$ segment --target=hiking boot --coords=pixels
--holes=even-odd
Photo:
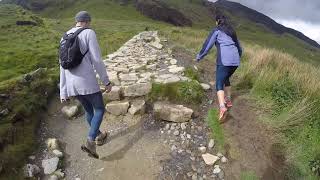
[[[90,141],[92,140],[87,139],[86,144],[81,146],[82,151],[86,152],[86,154],[87,152],[89,156],[94,158],[99,159],[99,156],[96,151],[96,145],[95,141]]]
[[[103,132],[101,133],[96,137],[95,141],[97,146],[101,146],[105,144],[108,137],[108,133],[107,132]]]
[[[220,108],[219,117],[219,121],[222,122],[223,122],[223,121],[226,117],[227,112],[227,108],[226,107],[222,107]]]
[[[231,99],[227,97],[225,97],[225,104],[227,108],[231,108],[233,106],[232,103]]]

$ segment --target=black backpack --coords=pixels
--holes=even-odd
[[[79,29],[73,33],[67,34],[64,35],[62,40],[60,43],[59,53],[60,65],[65,69],[70,69],[74,68],[80,64],[81,64],[82,60],[86,54],[87,54],[88,50],[83,54],[81,53],[80,48],[78,36],[83,30],[87,29],[89,28],[81,28]]]

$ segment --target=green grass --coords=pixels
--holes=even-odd
[[[199,82],[200,81],[200,77],[199,72],[194,70],[193,68],[189,67],[187,67],[184,73],[186,77],[190,78],[191,79]]]
[[[286,147],[286,157],[290,166],[295,168],[288,170],[286,175],[292,179],[298,179],[302,177],[309,179],[315,179],[320,178],[315,176],[319,169],[317,164],[312,163],[319,161],[320,143],[320,107],[320,87],[317,79],[320,73],[319,69],[313,66],[301,62],[290,55],[282,53],[279,51],[255,47],[249,47],[251,51],[248,51],[249,60],[243,64],[239,71],[239,81],[242,85],[238,87],[243,87],[243,82],[249,80],[251,85],[250,95],[258,100],[259,106],[264,108],[263,122],[269,124],[275,131],[274,135],[280,143]],[[315,170],[312,172],[313,167]]]
[[[241,173],[240,176],[240,180],[259,180],[259,179],[255,173],[256,172],[249,171],[245,171]]]
[[[204,91],[200,84],[199,83],[195,81],[190,81],[192,82],[182,82],[165,84],[161,84],[153,83],[152,88],[152,90],[148,96],[148,97],[151,101],[162,100],[167,100],[179,103],[190,104],[200,104],[204,97]]]
[[[213,139],[215,139],[216,146],[219,152],[224,152],[225,140],[224,132],[223,128],[220,123],[218,117],[218,110],[216,109],[212,109],[208,111],[207,122],[208,122],[210,129],[211,127]]]

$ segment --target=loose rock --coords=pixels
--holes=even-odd
[[[197,149],[202,153],[202,154],[206,152],[206,147],[202,146]]]
[[[131,105],[130,110],[129,108],[129,113],[133,115],[138,114],[136,113],[144,114],[145,110],[145,101],[143,100],[136,100],[132,102]]]
[[[113,101],[120,100],[120,96],[121,88],[117,86],[113,86],[111,91],[108,93],[104,92],[106,93],[103,93],[104,100],[105,99],[109,101]]]
[[[122,102],[118,101],[113,101],[115,102],[108,103],[106,106],[106,111],[110,113],[110,114],[117,115],[115,116],[123,115],[127,114],[129,106],[129,102],[127,101]]]
[[[213,148],[215,144],[214,139],[210,139],[209,143],[208,144],[208,148],[211,149]]]
[[[69,118],[71,118],[75,116],[76,116],[79,111],[79,107],[76,105],[72,105],[74,106],[64,106],[61,111],[62,111],[63,114]]]
[[[211,89],[211,86],[207,84],[202,83],[200,84],[204,90],[208,90]]]
[[[42,166],[44,170],[44,174],[51,174],[56,171],[58,166],[59,160],[59,158],[55,157],[54,158],[43,160],[42,161]]]
[[[27,164],[24,168],[24,176],[27,177],[35,177],[36,175],[40,173],[40,168],[38,166],[31,164]]]
[[[146,95],[151,91],[152,87],[151,83],[140,83],[138,84],[139,83],[127,86],[124,87],[124,96],[127,97],[137,97]]]
[[[54,152],[53,153],[56,157],[61,158],[63,157],[63,153],[60,151],[56,149],[52,151]]]
[[[219,157],[217,156],[211,155],[213,154],[205,153],[207,154],[203,154],[202,157],[203,159],[207,165],[211,165],[215,164],[215,162],[219,160]]]
[[[49,138],[47,141],[47,148],[51,150],[58,150],[59,148],[59,143],[57,139],[53,138]]]
[[[193,110],[185,107],[181,105],[173,105],[165,103],[160,102],[156,102],[154,105],[154,111],[157,117],[163,120],[165,120],[175,122],[185,122],[191,120],[191,117],[193,113]]]

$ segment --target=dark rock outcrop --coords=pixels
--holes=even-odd
[[[250,20],[251,21],[255,23],[260,24],[264,26],[274,32],[278,34],[288,33],[298,38],[315,47],[320,48],[320,45],[315,41],[309,38],[302,33],[293,29],[289,28],[286,27],[278,23],[269,17],[259,12],[249,8],[241,4],[236,2],[232,2],[225,0],[218,0],[218,1],[214,3],[208,2],[204,2],[211,12],[215,13],[219,12],[223,12],[225,11],[233,15],[234,16],[239,17]]]
[[[31,21],[16,21],[16,25],[24,26],[28,25],[35,26],[39,25],[35,22]]]
[[[139,11],[146,16],[147,16],[153,19],[166,22],[172,24],[176,26],[192,26],[192,21],[186,17],[179,11],[175,9],[169,7],[164,3],[160,1],[144,0],[137,0],[136,3],[136,7],[138,11]]]

